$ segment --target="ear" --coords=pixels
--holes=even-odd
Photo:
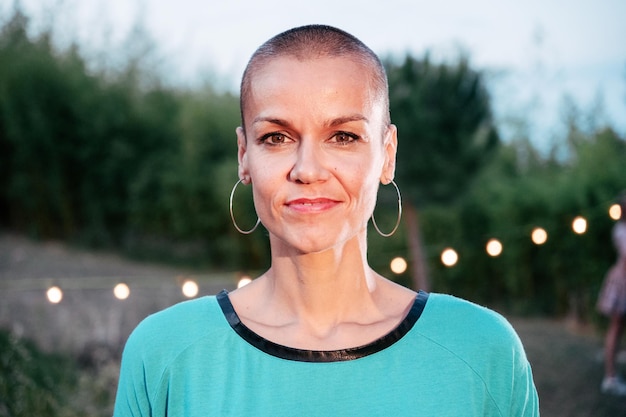
[[[244,184],[250,184],[250,179],[247,161],[247,142],[246,138],[245,133],[242,127],[237,127],[236,129],[238,152],[238,175]]]
[[[382,184],[389,184],[394,179],[396,162],[397,144],[397,127],[390,123],[385,135],[383,144],[385,156],[383,168],[381,174],[380,180]]]

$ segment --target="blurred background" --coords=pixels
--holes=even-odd
[[[616,257],[609,234],[620,214],[615,201],[626,189],[626,3],[616,0],[537,1],[409,2],[395,0],[373,7],[354,1],[318,1],[304,6],[281,0],[260,2],[0,0],[0,416],[103,416],[111,414],[121,350],[130,331],[144,316],[183,300],[233,288],[268,267],[269,250],[264,230],[243,237],[232,226],[228,210],[229,193],[237,178],[235,127],[239,125],[238,83],[246,61],[258,45],[280,31],[306,23],[332,24],[353,33],[383,57],[389,76],[392,119],[400,130],[397,181],[403,196],[403,220],[397,234],[385,240],[370,228],[370,262],[379,272],[407,286],[454,294],[495,309],[510,319],[528,350],[540,396],[542,416],[626,416],[626,399],[601,395],[602,339],[607,322],[593,307],[604,275]],[[381,230],[392,230],[397,214],[396,193],[391,187],[381,187],[375,215]],[[250,228],[257,219],[245,187],[237,192],[234,212],[242,229]]]

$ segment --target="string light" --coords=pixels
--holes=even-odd
[[[547,241],[548,237],[546,230],[540,227],[535,227],[537,228],[534,228],[531,234],[531,240],[537,245],[541,245],[545,243]]]
[[[490,256],[495,257],[499,256],[502,253],[503,247],[500,241],[494,238],[489,240],[486,245],[486,251]]]
[[[447,247],[441,252],[440,257],[442,264],[448,267],[453,267],[458,263],[459,255],[453,248]],[[502,242],[495,238],[490,238],[486,245],[485,249],[488,255],[494,257],[500,256],[503,251],[503,246]],[[49,287],[46,291],[46,296],[49,302],[53,304],[57,304],[61,302],[64,296],[63,291],[58,285]],[[200,291],[198,285],[194,280],[186,279],[182,285],[182,292],[186,297],[191,298],[196,297]],[[543,227],[534,227],[531,233],[530,237],[533,243],[537,245],[542,245],[548,240],[548,233]],[[582,216],[577,216],[572,220],[571,227],[574,233],[579,234],[583,234],[587,232],[588,224],[588,219]],[[402,257],[398,256],[393,258],[390,262],[390,268],[393,273],[398,274],[404,273],[408,268],[407,261]],[[126,300],[130,295],[130,289],[128,284],[122,282],[115,285],[113,289],[113,293],[116,298],[120,300]],[[622,207],[618,204],[612,204],[608,209],[608,214],[610,218],[617,221],[622,217]],[[242,276],[237,284],[237,288],[241,288],[253,281],[249,276]],[[84,284],[82,279],[79,288],[92,288]],[[178,282],[182,282],[183,276],[177,277]],[[606,204],[602,210],[606,214]],[[102,288],[98,286],[95,288]]]
[[[572,224],[572,228],[575,233],[579,234],[583,234],[586,232],[587,228],[587,221],[584,217],[580,216],[578,216],[573,220]]]
[[[406,261],[404,258],[400,257],[394,257],[390,263],[390,268],[393,273],[397,274],[401,274],[405,272],[408,266]]]
[[[451,248],[447,248],[442,251],[441,256],[441,260],[444,265],[448,267],[451,267],[455,265],[458,261],[458,255],[456,251]]]
[[[618,204],[614,204],[610,206],[609,211],[609,215],[611,219],[616,220],[616,221],[620,219],[622,215],[622,210],[620,205]]]
[[[123,283],[119,283],[114,287],[113,292],[115,297],[120,300],[125,300],[129,297],[130,293],[130,290],[127,284]]]
[[[199,292],[199,288],[197,283],[193,280],[187,280],[183,283],[182,288],[182,292],[187,298],[191,298],[196,297]]]
[[[48,289],[46,294],[48,299],[50,303],[55,304],[56,304],[60,303],[63,297],[63,293],[61,289],[57,286],[53,286]]]

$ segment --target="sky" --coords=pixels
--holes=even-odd
[[[473,67],[485,71],[494,104],[494,112],[507,133],[508,120],[522,118],[528,123],[531,139],[541,147],[549,146],[553,137],[563,130],[564,97],[570,97],[579,109],[587,114],[600,107],[599,123],[609,123],[623,135],[626,131],[626,0],[438,0],[389,0],[377,3],[352,0],[320,0],[305,2],[278,0],[251,1],[235,0],[20,0],[23,8],[37,25],[52,24],[60,40],[75,40],[87,51],[118,51],[126,46],[136,27],[143,27],[156,46],[160,68],[166,79],[182,85],[191,85],[208,80],[235,91],[248,58],[261,43],[279,32],[301,24],[319,23],[337,26],[357,36],[382,57],[422,56],[428,51],[434,59],[453,61],[462,49],[469,57]],[[14,0],[0,0],[0,13],[8,15]]]

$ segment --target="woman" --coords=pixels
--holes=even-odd
[[[355,37],[332,27],[314,25],[292,29],[269,40],[254,53],[246,69],[241,86],[242,125],[237,130],[240,183],[252,185],[254,203],[260,221],[268,231],[271,247],[271,268],[253,282],[233,292],[182,303],[146,319],[130,336],[123,358],[115,415],[256,416],[373,416],[393,414],[397,416],[538,416],[538,404],[529,364],[517,335],[501,315],[450,296],[414,292],[387,280],[368,266],[366,228],[375,206],[378,185],[393,182],[397,141],[396,128],[390,123],[386,75],[378,57]]]
[[[608,270],[597,304],[598,310],[609,318],[609,326],[605,338],[605,370],[601,388],[604,393],[626,396],[626,383],[617,375],[615,361],[619,343],[626,318],[626,193],[619,200],[621,211],[621,217],[612,230],[612,238],[618,255],[615,264]]]

